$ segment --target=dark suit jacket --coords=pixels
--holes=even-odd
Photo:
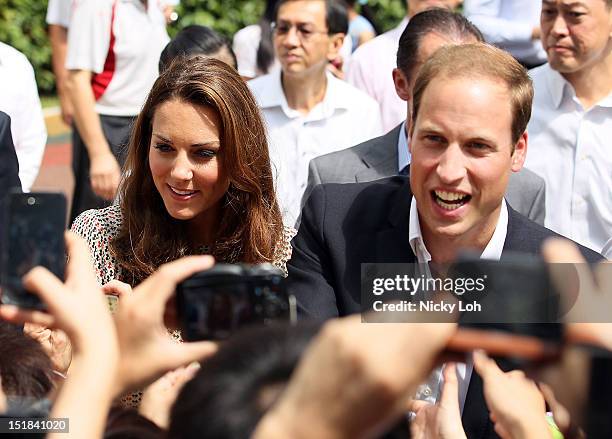
[[[398,174],[398,155],[397,146],[401,125],[380,137],[372,139],[350,148],[321,156],[310,161],[309,166],[308,184],[303,197],[302,205],[304,205],[313,188],[318,184],[366,182],[393,176]],[[512,208],[532,220],[543,225],[545,216],[545,183],[543,179],[524,167],[519,173],[511,173],[506,195],[506,199]]]
[[[0,232],[4,227],[4,215],[5,197],[13,187],[21,192],[21,183],[18,175],[19,169],[17,158],[11,134],[11,122],[10,117],[6,114],[0,111]]]
[[[19,168],[11,133],[11,122],[10,117],[6,114],[0,111],[0,196],[2,199],[11,187],[16,187],[21,188],[21,183],[18,176]]]
[[[399,176],[367,183],[349,184],[326,184],[315,187],[302,213],[302,221],[298,233],[292,242],[293,253],[288,265],[290,287],[298,302],[298,309],[301,316],[323,319],[360,312],[360,264],[367,262],[378,263],[409,263],[417,261],[410,247],[408,230],[411,193],[408,178]],[[559,235],[531,221],[509,207],[507,232],[502,257],[507,251],[540,254],[541,244],[546,238]],[[482,392],[482,382],[475,372],[470,381],[463,414],[463,423],[468,439],[497,438],[488,417],[488,413]],[[588,261],[593,262],[603,259],[600,255],[584,247],[579,247]]]

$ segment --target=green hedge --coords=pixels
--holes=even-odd
[[[0,0],[0,40],[16,48],[26,55],[35,68],[37,80],[41,94],[50,94],[54,92],[54,83],[50,59],[51,53],[46,31],[45,19],[47,4],[47,0]],[[257,22],[264,8],[265,0],[182,0],[178,8],[179,20],[168,30],[172,36],[181,28],[193,24],[207,25],[230,37],[238,30],[246,25]],[[405,13],[403,0],[370,0],[369,4],[375,12],[380,26],[385,30],[390,28],[400,21]]]

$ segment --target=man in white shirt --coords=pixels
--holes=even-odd
[[[527,68],[533,68],[546,62],[546,55],[540,40],[540,19],[541,3],[537,0],[465,0],[463,9],[465,16],[478,27],[485,37],[486,41],[508,51]]]
[[[368,94],[379,103],[384,132],[389,131],[406,119],[406,104],[397,96],[392,76],[392,72],[396,66],[396,56],[400,37],[411,17],[432,7],[440,7],[454,9],[460,4],[461,0],[406,0],[407,10],[407,15],[397,27],[360,46],[352,55],[347,68],[347,81],[351,84]]]
[[[559,0],[543,0],[541,21],[542,41],[550,63],[531,71],[535,92],[533,116],[528,128],[531,146],[525,165],[543,177],[546,182],[546,226],[598,252],[609,246],[612,235],[612,156],[609,149],[612,130],[612,0],[583,0],[571,3]]]
[[[46,129],[33,68],[27,58],[20,52],[10,46],[0,42],[0,104],[0,110],[8,114],[12,120],[11,127],[13,141],[19,164],[19,176],[24,192],[29,192],[38,174],[44,153],[47,137]]]
[[[269,129],[270,155],[276,179],[276,190],[285,224],[293,226],[298,219],[302,195],[306,187],[309,161],[315,157],[345,148],[382,133],[377,103],[360,91],[333,77],[327,70],[328,63],[335,59],[341,46],[348,26],[345,7],[332,0],[284,0],[278,5],[274,34],[274,42],[276,53],[282,69],[248,82],[261,107]]]

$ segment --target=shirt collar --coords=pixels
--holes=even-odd
[[[546,68],[548,69],[548,75],[546,75],[548,87],[551,94],[552,101],[555,108],[559,109],[564,99],[575,99],[575,92],[572,85],[557,71],[551,68],[550,65],[546,64]],[[612,107],[612,93],[611,93],[594,106],[605,107]]]
[[[547,64],[545,68],[549,69],[548,75],[546,75],[548,86],[552,99],[554,107],[557,109],[559,108],[562,102],[567,87],[571,87],[571,86],[560,73],[554,70]],[[571,93],[573,90],[567,91]]]
[[[289,107],[282,87],[281,77],[282,73],[282,69],[278,69],[267,75],[267,85],[263,88],[267,91],[260,98],[260,102],[261,108],[266,108],[281,107],[286,116],[292,118],[302,116],[299,112]],[[326,72],[327,85],[323,101],[318,104],[311,111],[309,116],[319,111],[313,111],[320,108],[324,117],[329,117],[337,110],[348,110],[350,106],[350,102],[341,86],[340,81],[329,72]]]
[[[500,260],[507,234],[508,218],[508,212],[505,199],[502,199],[502,206],[495,230],[490,240],[480,256],[481,259]],[[416,198],[412,196],[409,218],[409,242],[413,252],[416,256],[419,263],[427,263],[431,261],[431,255],[427,249],[423,240],[417,208]]]
[[[410,164],[411,160],[411,155],[409,151],[409,140],[406,131],[406,121],[403,121],[400,127],[397,146],[398,154],[398,172],[401,173],[404,168]]]

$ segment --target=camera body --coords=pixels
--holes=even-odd
[[[285,279],[281,270],[268,263],[254,265],[242,264],[218,264],[210,269],[197,273],[179,284],[176,292],[177,312],[184,340],[188,341],[203,340],[221,340],[227,338],[241,327],[253,324],[269,324],[275,322],[295,322],[296,318],[295,297],[288,295]]]

